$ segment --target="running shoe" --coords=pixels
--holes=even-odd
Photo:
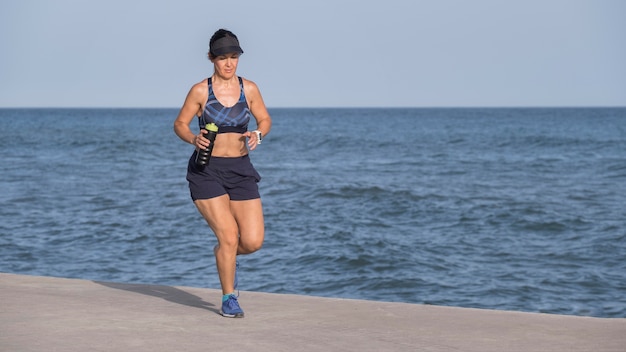
[[[237,297],[235,294],[231,294],[226,301],[223,302],[221,312],[222,316],[232,318],[244,318],[244,312],[240,307],[238,303]]]

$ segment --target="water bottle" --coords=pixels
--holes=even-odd
[[[208,165],[211,155],[218,129],[217,125],[213,123],[208,123],[204,129],[208,132],[202,136],[210,141],[209,146],[205,149],[198,150],[195,161],[197,165],[202,166]]]

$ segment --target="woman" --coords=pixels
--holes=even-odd
[[[214,249],[215,258],[223,294],[221,314],[226,317],[244,317],[235,294],[237,255],[253,253],[261,248],[264,238],[264,218],[257,184],[260,178],[250,161],[247,151],[256,149],[263,137],[270,132],[272,122],[257,85],[236,75],[239,58],[243,52],[235,35],[228,30],[220,29],[211,37],[208,58],[213,63],[214,71],[212,76],[194,85],[190,90],[174,124],[174,131],[182,140],[195,146],[196,150],[189,160],[187,175],[192,200],[216,236],[218,243]],[[205,166],[196,165],[195,159],[199,149],[206,149],[211,142],[205,136],[206,131],[202,129],[206,123],[217,123],[218,129],[209,163]],[[189,126],[194,117],[198,117],[201,129],[197,135],[192,132]],[[255,118],[257,129],[248,132],[248,123],[251,117]]]

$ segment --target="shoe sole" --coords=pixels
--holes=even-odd
[[[232,318],[242,318],[244,317],[244,313],[231,314],[227,314],[221,311],[222,312],[220,312],[223,317]]]

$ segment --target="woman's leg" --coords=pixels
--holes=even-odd
[[[261,198],[238,201],[230,201],[230,209],[239,229],[239,238],[237,254],[249,254],[257,251],[262,247],[264,239],[264,219]]]
[[[230,294],[234,292],[234,281],[236,257],[239,243],[239,231],[238,224],[231,210],[230,200],[228,194],[214,198],[198,200],[194,202],[199,211],[213,231],[217,238],[218,242],[217,250],[215,251],[216,263],[223,294]]]

